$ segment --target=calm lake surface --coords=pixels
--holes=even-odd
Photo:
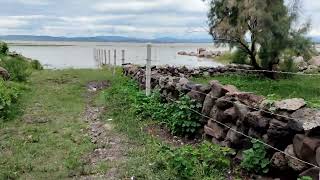
[[[96,48],[111,50],[111,62],[113,62],[113,50],[117,49],[117,64],[121,64],[121,50],[125,49],[125,62],[130,63],[144,65],[146,57],[146,44],[142,43],[105,43],[83,42],[24,42],[12,41],[7,43],[9,43],[11,51],[15,51],[24,55],[24,56],[39,60],[47,68],[96,68],[97,66],[93,57],[93,49]],[[206,44],[202,43],[200,44],[189,43],[185,44],[152,44],[152,64],[157,65],[162,65],[169,64],[169,65],[193,67],[206,66],[216,66],[223,65],[211,59],[193,57],[189,56],[183,56],[177,55],[178,51],[196,52],[197,48],[204,48],[215,51],[226,51],[229,49],[225,47],[216,47],[212,44]]]

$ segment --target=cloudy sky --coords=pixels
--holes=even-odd
[[[16,34],[31,35],[71,36],[86,36],[115,35],[150,38],[166,36],[184,38],[196,37],[201,38],[207,37],[207,33],[205,32],[206,22],[207,5],[200,0],[0,0],[0,35]],[[320,0],[302,0],[303,4],[303,18],[311,18],[313,26],[310,35],[320,35]]]

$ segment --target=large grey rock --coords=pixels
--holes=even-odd
[[[268,126],[271,119],[263,116],[261,115],[260,111],[252,111],[254,112],[249,112],[245,118],[245,122],[251,127],[257,130],[266,130],[267,126]]]
[[[305,131],[313,129],[320,126],[320,110],[307,108],[302,108],[291,114],[292,119],[290,119],[288,124],[290,128],[297,131],[301,131],[303,130]]]
[[[316,161],[318,166],[320,166],[320,148],[319,146],[316,150]]]
[[[214,93],[213,91],[212,91],[208,93],[204,101],[203,105],[202,114],[207,115],[205,116],[210,116],[210,113],[215,103],[216,99],[214,98],[212,98]]]
[[[294,171],[298,171],[299,172],[307,168],[309,166],[303,162],[300,161],[296,159],[297,157],[294,151],[293,145],[289,145],[285,150],[285,153],[289,155],[286,155],[286,159],[288,160],[288,166],[294,170]],[[296,157],[294,158],[291,158],[293,157]],[[290,156],[291,156],[293,156],[291,157]]]
[[[316,159],[316,151],[319,146],[320,148],[320,139],[316,138],[307,137],[303,135],[299,134],[297,136],[296,134],[293,140],[293,145],[294,151],[297,155],[297,156],[303,160],[313,164],[317,164]]]
[[[295,111],[305,106],[306,105],[306,101],[305,103],[304,99],[298,98],[292,98],[294,99],[289,99],[277,102],[275,102],[275,106],[277,110],[278,110]]]
[[[248,107],[243,104],[239,102],[235,102],[234,104],[235,110],[238,116],[241,123],[245,120],[245,118],[250,111]]]
[[[216,99],[222,97],[220,96],[224,96],[223,95],[222,91],[223,85],[220,84],[219,81],[213,80],[214,81],[210,81],[209,83],[211,87],[212,98]]]
[[[218,99],[217,98],[216,105],[220,110],[224,110],[228,109],[232,107],[234,103],[234,98],[225,96],[223,97],[222,97]]]
[[[286,123],[279,121],[275,119],[272,119],[270,122],[269,129],[267,130],[267,134],[269,138],[270,139],[281,140],[281,138],[284,138],[289,136],[290,134]]]
[[[282,171],[287,169],[288,167],[288,163],[286,158],[284,154],[280,152],[276,152],[272,157],[271,160],[271,164],[273,167]]]
[[[243,138],[242,135],[241,135],[238,133],[234,131],[234,130],[242,132],[242,129],[241,128],[236,126],[232,126],[232,128],[233,130],[230,129],[227,134],[225,141],[226,141],[230,142],[232,146],[238,146],[240,145],[242,141],[240,140]]]
[[[231,85],[226,85],[222,87],[222,93],[225,94],[234,94],[239,92],[239,91],[235,86]]]
[[[310,65],[312,65],[320,67],[320,56],[315,56],[317,57],[313,57],[309,62]]]
[[[212,135],[211,136],[220,141],[224,139],[226,136],[225,129],[216,123],[212,121],[209,121],[206,129],[208,129],[205,131],[209,133],[206,134]]]

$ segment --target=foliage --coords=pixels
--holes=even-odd
[[[135,113],[140,116],[141,119],[145,119],[150,118],[158,121],[167,125],[173,134],[185,136],[191,136],[197,134],[201,126],[200,120],[200,116],[194,112],[190,110],[190,108],[194,110],[200,111],[201,105],[194,100],[192,100],[187,96],[181,96],[178,102],[171,102],[165,103],[162,99],[159,92],[155,91],[149,98],[141,94],[138,94],[137,98],[134,105],[135,109]]]
[[[248,64],[247,59],[248,61],[248,54],[244,51],[240,49],[237,49],[234,53],[232,57],[232,62],[238,64]]]
[[[22,58],[23,57],[16,56],[18,57],[9,57],[3,58],[1,62],[0,61],[0,66],[5,67],[3,68],[7,69],[10,74],[10,80],[21,82],[25,82],[31,74],[32,71],[30,66],[29,62]]]
[[[14,106],[16,105],[18,98],[22,92],[22,86],[18,84],[15,83],[5,82],[2,80],[0,80],[0,120],[7,120],[9,117],[10,119],[9,114],[15,110]]]
[[[31,68],[35,70],[43,70],[44,69],[40,62],[37,60],[31,60],[30,65],[31,63]]]
[[[253,140],[251,141],[253,145],[252,148],[249,149],[244,151],[243,154],[243,162],[242,160],[241,165],[244,169],[257,173],[267,173],[269,170],[268,165],[269,167],[270,162],[268,158],[266,157],[267,155],[266,149],[264,145],[261,143],[255,140]]]
[[[206,177],[207,179],[213,178],[217,178],[217,175],[224,176],[230,167],[230,162],[227,156],[232,153],[231,149],[225,147],[221,147],[208,142],[205,142],[195,147],[188,145],[175,149],[167,147],[162,147],[160,152],[160,156],[162,157],[161,161],[158,161],[157,167],[162,167],[158,165],[160,163],[164,169],[169,171],[178,179],[193,179],[196,175],[202,179]]]
[[[279,57],[282,51],[291,47],[298,47],[302,44],[307,44],[305,39],[302,35],[306,31],[301,31],[304,27],[297,30],[293,30],[293,24],[297,19],[298,5],[299,1],[293,0],[289,1],[292,6],[286,6],[284,0],[275,1],[271,0],[251,0],[247,1],[229,0],[209,0],[210,4],[210,9],[208,14],[210,33],[216,42],[227,43],[240,49],[250,57],[250,64],[257,69],[267,69],[272,70],[275,65],[279,63]],[[290,32],[297,32],[301,32],[299,36],[295,36]],[[306,50],[311,47],[305,46]],[[261,62],[259,65],[259,61],[258,56]]]
[[[298,178],[298,180],[313,180],[313,178],[308,176],[305,176]]]
[[[8,45],[4,42],[0,42],[0,54],[7,54],[8,50],[9,50]]]

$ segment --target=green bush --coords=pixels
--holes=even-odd
[[[18,98],[22,91],[22,86],[16,83],[10,82],[5,82],[2,80],[0,80],[0,120],[6,120],[9,118],[9,114],[13,111],[14,111],[14,107],[18,99]]]
[[[171,132],[176,135],[187,136],[192,136],[197,134],[202,125],[200,121],[200,115],[190,110],[190,108],[200,112],[202,105],[198,103],[194,100],[192,100],[187,96],[181,96],[178,102],[171,102],[167,103],[163,102],[161,96],[159,92],[155,92],[149,97],[147,97],[142,94],[138,95],[136,102],[134,105],[135,109],[135,113],[140,116],[140,119],[145,119],[150,118],[158,121],[167,125]]]
[[[3,55],[7,54],[7,53],[9,49],[6,43],[4,42],[0,42],[0,54],[5,54]]]
[[[3,68],[7,69],[10,74],[10,80],[14,81],[23,82],[27,81],[28,78],[31,74],[32,70],[29,62],[24,59],[25,58],[19,57],[6,57],[5,59],[4,57],[0,63],[0,66],[5,67]]]
[[[257,173],[267,173],[269,170],[268,165],[269,167],[270,162],[268,158],[266,157],[267,155],[266,148],[263,144],[258,141],[254,140],[251,141],[253,145],[252,148],[249,149],[244,151],[243,154],[243,160],[241,164],[242,167],[248,171],[254,172]]]
[[[40,62],[37,60],[31,60],[30,64],[31,64],[32,69],[37,70],[43,70],[44,69]]]
[[[248,54],[242,50],[241,49],[237,49],[233,54],[232,59],[232,63],[241,64],[248,64]]]
[[[164,146],[159,153],[159,157],[163,157],[156,164],[156,168],[162,167],[163,170],[168,171],[177,179],[203,179],[205,178],[210,179],[218,177],[224,176],[230,167],[230,162],[227,156],[233,153],[231,149],[223,147],[218,146],[208,142],[204,142],[196,147],[189,145],[185,146],[175,149]]]
[[[313,180],[313,178],[308,176],[303,176],[299,178],[297,179],[299,180]]]

